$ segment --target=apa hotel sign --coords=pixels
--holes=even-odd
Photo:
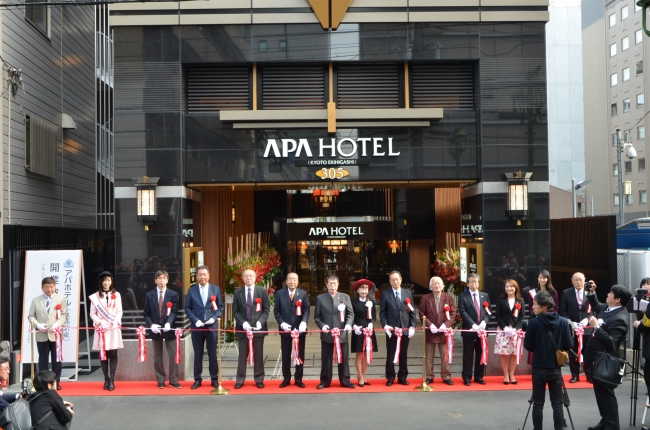
[[[344,138],[340,139],[334,138],[319,138],[316,156],[321,160],[316,160],[308,139],[267,139],[263,158],[273,157],[278,158],[284,158],[305,156],[309,159],[305,165],[348,164],[361,164],[359,163],[347,163],[343,160],[331,160],[335,163],[328,163],[327,158],[339,157],[350,158],[355,157],[355,162],[361,157],[398,157],[401,152],[393,150],[393,137],[379,138]]]

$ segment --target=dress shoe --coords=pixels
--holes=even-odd
[[[425,383],[428,384],[432,384],[434,381],[434,379],[432,378],[426,378]]]
[[[366,382],[365,380],[364,385],[366,385],[370,386],[371,385],[367,380]]]
[[[61,390],[62,388],[60,384],[58,382],[57,384],[57,390]]]
[[[467,379],[463,381],[465,386],[471,386],[471,384],[470,380],[467,380]]]
[[[482,384],[480,385],[484,385],[487,383],[481,378],[476,378],[473,380],[477,383]]]
[[[386,386],[391,386],[393,385],[393,381],[387,381],[386,384]]]
[[[290,381],[284,380],[283,381],[279,386],[279,388],[284,388],[290,385]]]
[[[158,388],[160,389],[164,389],[165,387],[164,383],[158,383]]]
[[[210,385],[216,389],[220,388],[219,387],[219,385],[218,381],[212,381]]]
[[[321,390],[326,388],[328,387],[322,384],[318,384],[316,388],[319,390]]]
[[[180,389],[183,387],[178,383],[174,383],[176,384],[169,383],[170,387],[178,389]]]
[[[347,388],[354,389],[356,387],[355,384],[351,383],[347,384],[349,385],[345,385],[342,387]]]
[[[509,385],[509,381],[504,380],[503,383],[505,385]]]
[[[257,389],[258,388],[264,388],[264,383],[262,382],[256,382]]]
[[[300,381],[296,381],[295,384],[297,387],[301,388],[305,388],[305,384],[304,383]]]
[[[398,380],[398,383],[402,385],[409,385],[409,382],[406,380]]]
[[[452,385],[454,385],[453,381],[450,379],[444,379],[443,382],[444,383],[451,386]]]
[[[243,387],[244,383],[243,382],[239,382],[235,384],[234,388],[237,389],[241,389]]]
[[[600,423],[596,425],[591,427],[588,427],[588,430],[601,430],[605,428],[606,427],[602,424]]]
[[[509,382],[514,385],[517,385],[518,383],[518,381],[516,380]]]
[[[572,377],[569,381],[569,383],[574,383],[579,382],[579,377]]]
[[[192,390],[198,389],[202,384],[202,382],[200,381],[195,381],[191,387]]]

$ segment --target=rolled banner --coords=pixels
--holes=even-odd
[[[210,295],[211,306],[213,311],[215,311],[217,310],[216,297],[217,296],[212,295],[211,297]]]
[[[135,330],[138,338],[138,362],[145,362],[147,359],[146,338],[145,340],[146,333],[146,329],[144,326],[140,326]]]
[[[111,297],[111,307],[115,308],[116,306],[116,298],[117,298],[116,294],[112,294]]]
[[[403,332],[402,328],[394,328],[394,334],[396,335],[397,339],[396,349],[393,361],[394,364],[399,363],[399,357],[401,350],[401,343]]]
[[[59,326],[55,326],[57,327],[52,328],[52,331],[55,336],[56,352],[56,361],[59,362],[63,362],[62,345],[62,328]]]
[[[292,342],[292,346],[294,358],[294,365],[296,366],[301,365],[304,363],[303,362],[300,358],[300,334],[298,329],[294,329],[291,333]]]
[[[255,299],[256,307],[256,312],[261,312],[261,302],[263,301],[259,297]]]
[[[334,338],[335,348],[337,355],[337,363],[340,364],[342,363],[342,351],[340,339],[340,334],[341,332],[339,328],[335,328],[330,330],[330,332]]]
[[[446,337],[446,355],[449,365],[450,363],[451,365],[454,352],[454,332],[453,328],[447,328],[444,330],[444,334]]]
[[[374,305],[373,304],[369,299],[366,303],[367,313],[366,319],[371,320],[372,318],[372,309]]]
[[[450,320],[450,313],[449,315],[450,309],[450,307],[447,303],[446,305],[445,303],[444,308],[446,315],[446,319],[449,320]]]
[[[55,307],[56,311],[56,320],[57,320],[61,318],[61,311],[62,307],[61,304],[57,304]]]
[[[517,340],[516,345],[517,366],[520,362],[520,358],[522,354],[523,350],[522,346],[523,344],[523,340],[525,336],[525,333],[520,329],[516,331]]]
[[[297,300],[295,304],[296,308],[296,316],[302,316],[302,300]]]
[[[486,330],[482,329],[478,329],[478,335],[481,342],[481,346],[482,350],[480,362],[481,365],[487,365],[488,363],[488,349],[487,334]]]
[[[578,340],[578,344],[577,355],[579,359],[579,362],[582,363],[583,361],[583,357],[582,352],[583,342],[584,328],[580,326],[576,326],[574,329],[575,334]]]
[[[254,365],[254,351],[253,340],[254,336],[252,332],[252,330],[246,330],[246,335],[248,339],[248,352],[247,363],[251,365]]]
[[[105,339],[105,334],[107,330],[106,328],[101,325],[100,325],[96,327],[95,331],[98,336],[98,340],[100,355],[100,360],[107,360],[105,346],[106,348]]]
[[[414,310],[413,306],[411,304],[411,300],[410,298],[406,298],[405,301],[406,305],[408,306],[409,312],[413,312]]]
[[[345,314],[346,306],[344,303],[340,303],[337,308],[339,311],[340,316],[340,320],[341,322],[345,322]]]
[[[173,304],[171,302],[167,302],[166,307],[166,315],[167,317],[171,315],[170,314]]]
[[[176,328],[174,334],[175,332],[176,342],[176,350],[175,363],[180,365],[181,361],[181,337],[184,331],[180,328]]]
[[[372,363],[373,346],[372,339],[373,330],[367,327],[362,329],[364,336],[364,342],[363,351],[366,358],[366,362],[369,364]]]
[[[515,303],[513,315],[514,318],[518,318],[519,312],[521,308],[521,304],[519,303]]]
[[[491,315],[490,307],[488,302],[486,301],[483,302],[483,306],[485,309],[487,314],[490,315]]]

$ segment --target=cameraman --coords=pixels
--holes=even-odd
[[[14,394],[2,393],[0,390],[0,416],[8,406],[21,396],[19,394]],[[10,372],[9,358],[2,356],[0,359],[0,380],[8,381]]]
[[[542,430],[546,386],[548,383],[550,400],[553,411],[554,430],[560,430],[564,429],[563,400],[562,390],[563,382],[561,370],[557,363],[556,349],[549,333],[552,332],[555,342],[560,350],[569,350],[573,345],[572,332],[567,320],[554,312],[555,304],[551,294],[546,290],[538,292],[533,301],[533,313],[537,316],[529,320],[524,340],[524,347],[529,351],[534,353],[532,364],[532,375],[533,391],[532,395],[533,407],[532,419],[535,430]]]
[[[643,338],[641,353],[645,361],[644,366],[644,378],[648,392],[650,393],[650,336],[648,336],[650,333],[650,308],[647,308],[641,320],[635,321],[633,322],[633,326]],[[650,278],[644,278],[641,282],[640,289],[646,290],[646,294],[639,297],[635,297],[634,300],[638,303],[640,303],[642,298],[647,300],[647,295],[650,290]],[[642,427],[642,430],[650,430],[648,427]],[[639,309],[636,305],[634,309]]]

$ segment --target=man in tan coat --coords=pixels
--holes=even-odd
[[[43,294],[39,295],[32,300],[29,313],[29,321],[34,326],[37,331],[35,337],[39,359],[38,365],[39,371],[48,370],[48,356],[51,356],[52,368],[56,375],[57,390],[61,389],[60,382],[62,363],[57,361],[55,336],[52,330],[57,327],[62,327],[66,320],[68,312],[66,298],[56,293],[56,284],[54,278],[47,277],[42,280],[42,288]],[[60,309],[56,308],[60,305]]]
[[[425,325],[429,330],[426,331],[426,383],[429,384],[433,383],[434,377],[434,362],[437,348],[441,359],[441,377],[444,383],[449,385],[453,385],[453,381],[451,381],[451,365],[445,358],[446,342],[446,338],[444,334],[444,329],[452,327],[456,314],[456,309],[453,297],[448,294],[443,292],[444,285],[440,277],[432,277],[430,281],[430,290],[433,292],[422,297],[419,307],[419,312],[420,318],[426,317]],[[445,312],[445,306],[449,306],[449,310]]]

